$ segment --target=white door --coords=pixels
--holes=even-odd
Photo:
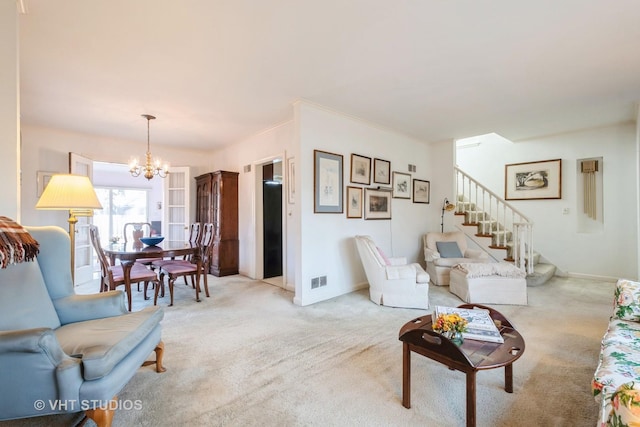
[[[164,183],[164,211],[162,229],[163,235],[167,241],[174,241],[183,243],[187,241],[189,237],[190,213],[190,167],[171,167],[168,175]]]
[[[74,284],[79,285],[91,281],[93,269],[92,266],[92,248],[89,236],[89,227],[92,217],[78,217],[78,222],[75,227],[75,263]],[[88,176],[90,180],[93,180],[93,160],[79,155],[75,153],[69,153],[69,172],[73,174]]]

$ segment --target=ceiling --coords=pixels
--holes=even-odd
[[[391,128],[427,142],[495,132],[513,140],[633,120],[636,101],[640,100],[640,3],[636,0],[541,0],[533,1],[493,0],[489,2],[469,0],[22,0],[28,13],[19,15],[20,37],[21,120],[24,124],[45,126],[146,142],[146,121],[140,114],[154,114],[158,119],[151,123],[152,143],[209,149],[231,144],[291,118],[293,101],[302,99]]]

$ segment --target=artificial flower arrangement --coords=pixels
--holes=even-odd
[[[449,338],[461,335],[461,333],[467,331],[468,320],[455,313],[438,315],[432,325],[433,330]]]

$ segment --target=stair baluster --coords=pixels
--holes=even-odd
[[[482,235],[493,235],[493,246],[507,248],[507,258],[511,258],[516,266],[530,274],[534,271],[532,239],[532,230],[533,224],[527,217],[507,203],[500,197],[455,166],[456,176],[456,195],[457,193],[456,213],[464,213],[466,222],[477,224],[477,234]]]

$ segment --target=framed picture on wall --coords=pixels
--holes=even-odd
[[[37,171],[37,197],[40,197],[54,174],[57,174],[61,172],[59,172],[58,172]]]
[[[362,156],[357,154],[351,154],[351,173],[350,182],[355,183],[369,185],[371,180],[371,157]]]
[[[528,200],[551,199],[561,199],[561,159],[550,160],[512,164],[505,165],[505,200]]]
[[[364,203],[365,213],[365,219],[369,220],[376,219],[391,219],[391,209],[392,193],[389,191],[365,188],[365,199]]]
[[[331,153],[318,150],[314,150],[314,213],[343,213],[343,156],[338,154]]]
[[[411,175],[399,172],[393,171],[393,198],[411,199]]]
[[[347,205],[346,210],[346,214],[347,218],[362,218],[363,214],[363,208],[362,204],[363,194],[363,189],[360,187],[347,186],[346,201]]]
[[[390,161],[374,158],[374,172],[373,181],[374,183],[390,185],[391,181],[391,165]]]
[[[430,200],[430,182],[418,179],[413,179],[413,203],[423,203],[428,204]]]

